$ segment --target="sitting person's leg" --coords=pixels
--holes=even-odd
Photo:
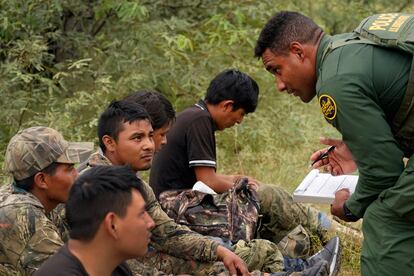
[[[258,271],[270,273],[283,273],[279,275],[301,275],[303,274],[293,274],[297,272],[316,271],[336,271],[332,274],[319,274],[322,275],[334,275],[339,270],[341,253],[339,239],[336,237],[329,242],[324,248],[314,255],[306,259],[284,257],[275,244],[269,241],[257,239],[249,242],[241,241],[232,246],[227,246],[245,261],[250,271]],[[209,263],[183,259],[172,256],[153,249],[145,256],[127,262],[135,274],[145,274],[148,268],[154,268],[168,274],[184,274],[207,275],[216,275],[222,273],[227,276],[227,271],[222,262]],[[317,274],[308,274],[312,276]]]
[[[209,263],[201,262],[179,258],[154,250],[151,250],[145,257],[136,259],[138,261],[130,261],[129,264],[132,269],[136,273],[144,273],[148,267],[153,267],[166,273],[179,274],[193,273],[209,275],[213,272],[218,273],[226,269],[221,262]],[[225,245],[245,261],[248,267],[249,271],[255,271],[269,272],[284,271],[284,258],[275,244],[269,241],[257,239],[250,242],[239,241],[239,242],[232,246],[222,243]]]
[[[209,263],[207,262],[201,262],[193,260],[188,260],[171,256],[171,255],[154,250],[152,250],[144,257],[133,259],[128,261],[128,264],[135,275],[146,275],[148,268],[154,268],[167,274],[172,274],[176,275],[185,274],[210,275],[220,275],[220,273],[226,274],[227,270],[222,262]]]
[[[260,205],[260,213],[262,216],[261,225],[257,234],[257,238],[267,239],[272,241],[278,243],[292,231],[296,226],[301,225],[308,231],[311,236],[316,236],[324,243],[335,233],[342,233],[360,238],[363,238],[359,232],[344,226],[335,221],[332,217],[321,211],[306,204],[302,204],[294,202],[291,195],[287,191],[280,187],[272,185],[261,184],[258,190],[258,194]]]
[[[259,270],[265,272],[284,271],[284,259],[282,254],[278,248],[277,245],[269,241],[261,239],[256,239],[248,242],[241,240],[232,246],[232,250],[240,257],[245,261],[250,271]]]

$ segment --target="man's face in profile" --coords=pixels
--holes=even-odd
[[[119,252],[127,258],[131,258],[144,256],[147,252],[149,242],[151,235],[150,231],[155,225],[152,219],[146,211],[145,201],[139,192],[134,189],[133,188],[131,202],[127,208],[125,216],[120,219],[120,223],[118,223],[116,228],[119,238],[117,245]]]
[[[269,49],[266,49],[262,56],[263,63],[267,71],[274,75],[276,87],[278,91],[287,93],[300,98],[303,102],[307,103],[311,101],[316,94],[315,89],[316,80],[315,76],[315,65],[310,62],[308,58],[304,58],[302,48],[294,45],[286,54],[276,54]]]

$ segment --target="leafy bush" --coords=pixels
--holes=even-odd
[[[286,9],[299,11],[310,16],[329,33],[337,33],[351,30],[363,17],[376,12],[389,11],[390,7],[397,11],[412,11],[414,7],[411,0],[357,0],[353,1],[325,0],[308,1],[196,0],[100,0],[0,0],[0,105],[0,162],[3,162],[5,149],[10,138],[20,129],[35,125],[47,125],[59,130],[70,140],[96,141],[97,117],[111,100],[121,98],[133,91],[142,88],[154,88],[163,92],[172,102],[178,111],[192,104],[204,94],[210,80],[219,72],[227,68],[234,67],[246,72],[257,80],[261,88],[259,108],[256,113],[248,116],[243,124],[218,134],[219,170],[223,172],[248,174],[268,183],[282,185],[291,190],[307,172],[309,154],[319,147],[317,137],[324,135],[331,136],[339,135],[323,119],[315,102],[306,105],[291,97],[276,93],[272,76],[266,73],[260,61],[253,58],[253,47],[263,25],[275,12]]]

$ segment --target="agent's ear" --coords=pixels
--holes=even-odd
[[[102,142],[104,143],[106,150],[107,150],[112,152],[116,150],[116,143],[115,139],[108,135],[104,135],[102,138]]]
[[[103,226],[108,234],[116,240],[119,238],[119,231],[117,230],[117,226],[118,218],[115,213],[111,212],[110,212],[106,214],[106,215],[103,222]]]
[[[225,100],[221,102],[220,103],[220,104],[224,111],[233,111],[233,107],[234,101],[232,100]]]
[[[301,43],[294,41],[295,42],[291,42],[289,48],[290,52],[296,56],[301,60],[303,60],[305,56],[304,49],[303,45]]]
[[[39,172],[34,175],[34,186],[42,190],[47,190],[48,188],[48,175],[46,173],[42,172]]]

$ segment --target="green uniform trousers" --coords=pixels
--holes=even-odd
[[[363,227],[364,239],[361,257],[361,274],[365,276],[373,275],[414,275],[414,220],[412,215],[414,207],[414,159],[412,156],[404,171],[401,175],[396,184],[391,188],[383,192],[367,209],[364,215]]]
[[[395,212],[384,205],[379,198],[367,208],[364,216],[363,227],[364,238],[361,256],[361,275],[371,275],[376,276],[381,275],[414,275],[414,222],[410,221],[403,217],[399,217]]]

